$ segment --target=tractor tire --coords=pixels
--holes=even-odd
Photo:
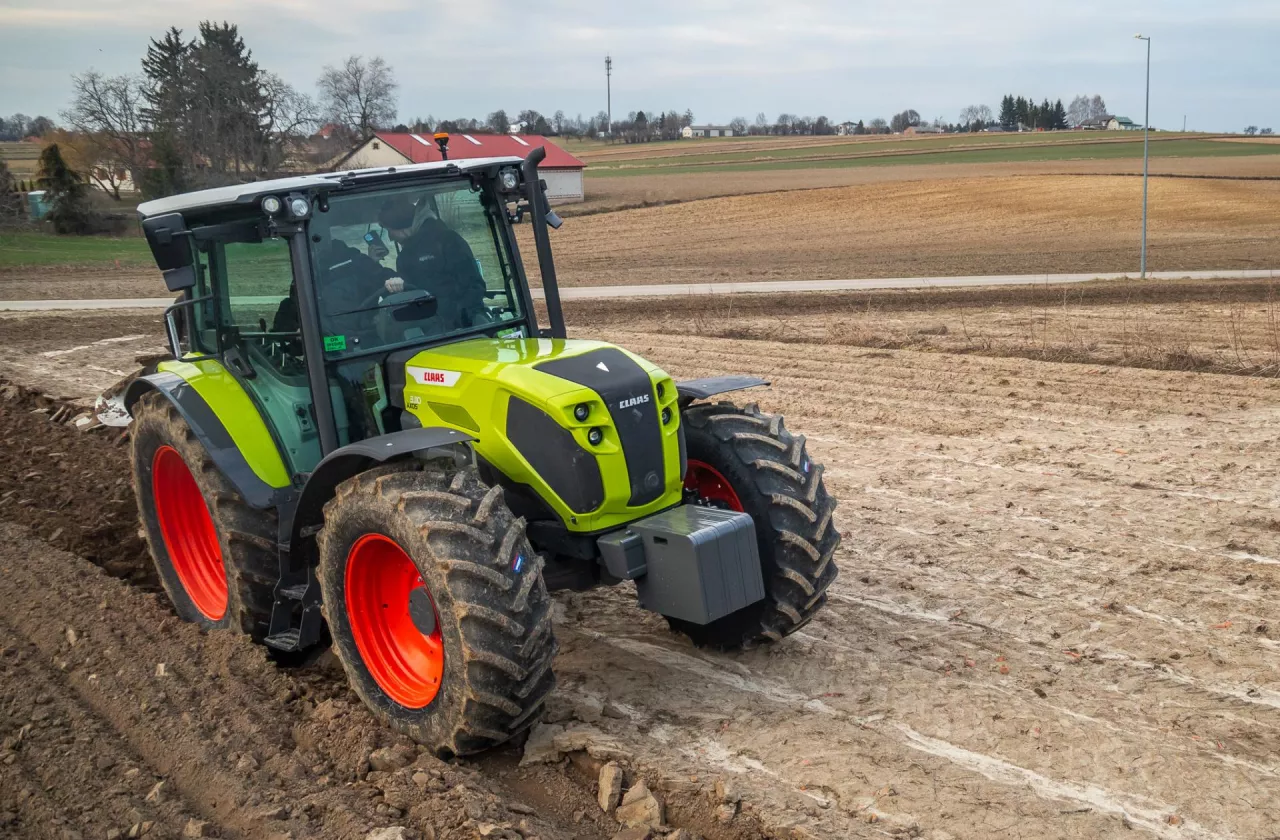
[[[134,407],[131,431],[131,467],[140,520],[157,573],[179,617],[207,629],[229,628],[261,641],[267,633],[278,575],[276,511],[251,508],[217,467],[178,410],[160,392],[145,393]]]
[[[526,540],[524,520],[513,516],[504,501],[502,488],[485,486],[474,469],[406,461],[375,468],[343,482],[325,509],[325,524],[318,536],[320,557],[318,573],[333,646],[354,689],[379,720],[445,757],[475,753],[508,740],[534,724],[554,683],[552,663],[558,648],[552,631],[551,604],[542,576],[543,561]]]
[[[746,648],[777,641],[804,626],[826,602],[826,590],[838,575],[833,556],[841,538],[831,518],[837,502],[827,493],[822,480],[823,467],[808,457],[804,437],[786,431],[782,416],[764,414],[753,404],[741,409],[729,402],[692,405],[683,412],[689,469],[686,475],[686,496],[697,503],[746,512],[754,519],[765,588],[765,599],[705,625],[669,618],[670,626],[688,636],[696,645],[725,649]]]

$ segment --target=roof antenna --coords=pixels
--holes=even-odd
[[[447,149],[449,141],[449,135],[445,132],[439,132],[432,135],[439,148],[443,160],[448,161],[448,153]]]

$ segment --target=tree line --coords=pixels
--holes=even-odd
[[[16,113],[7,118],[0,117],[0,141],[20,141],[30,137],[42,137],[55,128],[55,124],[51,119],[45,116],[29,117],[24,114]]]

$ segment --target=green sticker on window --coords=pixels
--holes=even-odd
[[[328,352],[341,351],[346,350],[346,336],[340,335],[338,336],[324,336],[324,350]]]

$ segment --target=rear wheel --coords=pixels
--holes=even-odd
[[[826,591],[838,573],[832,557],[841,539],[832,519],[836,503],[827,493],[822,481],[823,467],[808,457],[804,437],[786,431],[782,416],[764,414],[754,404],[743,408],[724,403],[692,405],[682,413],[689,461],[685,481],[686,497],[693,503],[748,513],[754,519],[766,593],[765,599],[704,626],[670,618],[671,627],[689,636],[696,645],[732,649],[778,640],[805,625],[826,602]]]
[[[132,411],[132,472],[142,525],[159,578],[179,616],[207,628],[232,628],[261,640],[267,633],[278,566],[275,552],[276,512],[251,508],[218,469],[178,410],[162,395],[154,391],[143,395]]]
[[[444,756],[473,753],[503,742],[534,723],[554,682],[551,666],[557,649],[551,626],[550,600],[541,575],[543,562],[526,541],[524,521],[513,516],[504,503],[501,488],[484,486],[472,468],[459,470],[413,461],[378,467],[344,482],[326,507],[324,528],[319,535],[319,573],[333,645],[355,690],[379,719]]]

